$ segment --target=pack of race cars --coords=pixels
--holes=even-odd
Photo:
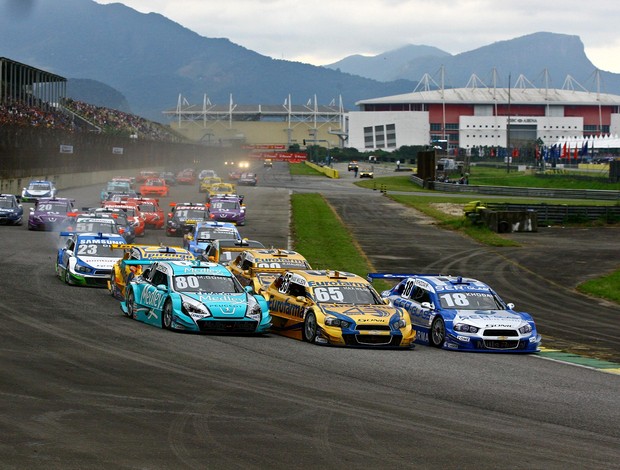
[[[262,334],[272,332],[317,344],[381,348],[412,348],[415,343],[450,350],[486,352],[534,353],[540,350],[541,338],[531,315],[514,310],[514,304],[506,303],[488,284],[467,277],[438,274],[369,273],[366,279],[349,272],[313,268],[303,255],[291,250],[265,247],[260,241],[243,239],[237,227],[245,224],[245,205],[242,197],[229,188],[223,193],[217,193],[218,182],[208,187],[206,202],[173,202],[166,218],[157,198],[134,193],[133,182],[142,181],[141,192],[148,185],[158,197],[169,194],[164,177],[144,174],[135,179],[123,178],[109,182],[101,193],[101,207],[76,209],[74,200],[56,196],[56,192],[36,194],[36,190],[50,186],[41,180],[29,185],[28,200],[35,202],[28,219],[28,230],[57,230],[64,241],[56,253],[55,272],[68,285],[107,287],[127,317],[164,329],[202,333]],[[22,224],[23,210],[19,196],[0,194],[0,222]],[[163,229],[168,237],[182,237],[181,246],[153,246],[134,242],[150,228]],[[178,173],[176,180],[180,185],[218,177],[210,172],[197,179],[189,169]],[[374,279],[395,281],[394,287],[379,293],[371,286]]]

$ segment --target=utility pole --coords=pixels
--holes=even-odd
[[[510,147],[510,132],[511,110],[511,74],[509,74],[508,82],[508,109],[507,126],[506,130],[507,134],[506,162],[507,162],[507,173],[511,172],[510,171],[510,162],[512,157],[512,153]]]

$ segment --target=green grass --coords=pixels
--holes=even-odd
[[[323,197],[317,194],[296,194],[292,196],[293,216],[293,235],[295,249],[304,255],[313,267],[320,269],[334,269],[352,272],[365,277],[368,272],[375,270],[356,243],[353,237]],[[458,232],[488,246],[519,246],[518,244],[486,228],[473,225],[464,216],[453,216],[439,209],[433,204],[440,203],[449,203],[463,205],[470,200],[459,197],[406,194],[387,194],[390,198],[397,202],[414,208],[437,220],[440,227]],[[579,290],[590,295],[603,298],[620,303],[620,269],[610,275],[591,280],[579,286]],[[397,191],[433,193],[420,188],[409,181],[409,175],[399,175],[358,182],[355,184],[372,189],[379,189],[382,184],[386,191]],[[546,203],[567,204],[607,205],[615,203],[607,202],[574,200],[547,200]],[[515,198],[492,198],[485,201],[523,203],[540,203],[541,199]],[[389,283],[374,281],[375,288],[380,291],[389,288]],[[472,194],[471,200],[485,200]],[[290,167],[305,167],[313,170],[305,165],[290,165]],[[320,174],[316,172],[309,174]]]
[[[375,270],[360,248],[352,235],[332,208],[321,195],[313,193],[307,194],[295,194],[291,195],[292,213],[292,234],[294,242],[294,249],[303,255],[314,269],[324,269],[345,271],[354,273],[365,278],[368,272]],[[389,284],[382,282],[375,282],[374,286],[379,291],[389,288]]]
[[[606,299],[620,304],[620,269],[610,274],[596,279],[595,279],[584,282],[577,287],[578,290],[589,295]]]
[[[288,165],[290,174],[293,175],[320,176],[324,176],[322,173],[307,165],[303,163],[297,163]]]

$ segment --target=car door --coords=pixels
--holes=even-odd
[[[136,315],[137,319],[157,326],[161,326],[161,313],[165,301],[167,297],[168,292],[157,287],[161,285],[168,286],[168,280],[167,275],[162,266],[158,264],[153,264],[143,275],[144,284],[140,286],[138,303],[140,307]]]

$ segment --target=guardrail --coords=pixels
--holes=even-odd
[[[446,183],[434,181],[425,181],[416,176],[412,175],[410,180],[419,186],[443,192],[473,193],[478,194],[499,195],[521,197],[538,197],[568,199],[603,200],[620,201],[620,191],[610,190],[568,189],[533,188],[477,185]]]
[[[607,223],[614,223],[620,221],[620,206],[580,206],[560,204],[524,204],[502,203],[484,203],[484,208],[494,211],[533,211],[537,213],[538,223],[559,223],[601,220]]]

